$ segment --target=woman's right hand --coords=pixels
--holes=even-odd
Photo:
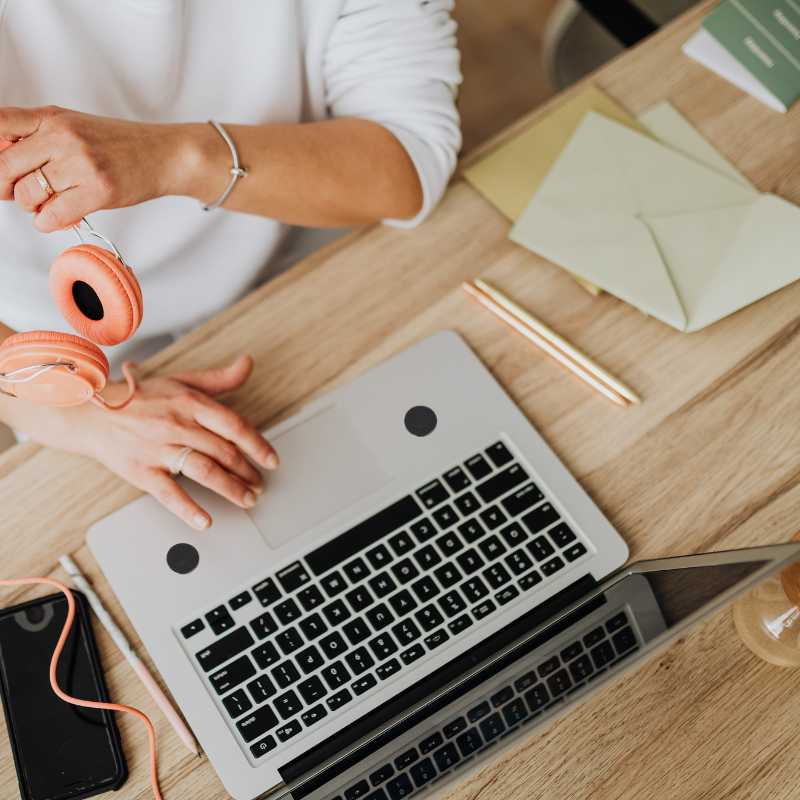
[[[278,458],[273,448],[244,417],[213,400],[211,396],[237,389],[245,383],[253,366],[250,357],[242,357],[225,369],[200,372],[189,372],[142,380],[132,401],[122,411],[107,411],[89,403],[67,408],[35,406],[10,398],[3,398],[3,416],[9,424],[26,433],[34,441],[58,449],[91,456],[136,487],[148,492],[194,529],[203,530],[210,526],[211,518],[176,482],[169,471],[185,446],[192,448],[183,465],[182,473],[243,508],[253,507],[264,486],[262,475],[245,456],[267,470],[278,466]],[[111,406],[120,402],[128,394],[125,385],[109,383],[100,394]]]

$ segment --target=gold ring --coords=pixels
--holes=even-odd
[[[34,173],[35,176],[42,187],[47,193],[49,197],[55,193],[42,173],[41,169],[36,169]]]

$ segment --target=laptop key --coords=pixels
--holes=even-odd
[[[582,655],[571,663],[569,666],[569,670],[573,680],[575,683],[579,683],[589,677],[594,671],[594,669],[588,655]]]
[[[396,555],[396,556],[401,557],[407,552],[414,549],[415,543],[411,537],[407,532],[402,531],[389,539],[389,544]]]
[[[467,757],[482,746],[483,742],[478,732],[477,728],[471,728],[457,738],[456,743],[463,757]]]
[[[495,713],[490,716],[479,723],[479,727],[483,738],[487,743],[496,738],[504,732],[505,726],[499,713]]]
[[[621,654],[636,645],[636,640],[631,627],[627,627],[613,635],[612,639],[614,646],[619,654]]]
[[[590,648],[605,638],[605,630],[601,627],[597,627],[583,637],[583,643],[586,648]]]
[[[333,572],[321,579],[320,582],[329,598],[333,598],[346,588],[346,583],[343,577],[337,572]]]
[[[496,506],[492,506],[479,514],[480,518],[489,530],[494,530],[507,521],[507,518],[503,512]]]
[[[488,538],[480,542],[478,546],[488,561],[492,561],[505,553],[507,549],[505,546],[496,535],[493,535]]]
[[[274,685],[266,675],[262,675],[247,684],[247,688],[257,705],[258,704],[268,699],[275,694],[277,690]]]
[[[326,656],[330,659],[336,658],[348,649],[347,645],[339,632],[334,632],[319,641],[319,645]]]
[[[466,542],[470,544],[483,536],[486,532],[477,520],[473,519],[459,525],[458,530]]]
[[[445,505],[435,510],[431,514],[438,526],[441,530],[445,530],[455,524],[458,520],[458,516],[451,506]]]
[[[314,613],[299,623],[299,626],[306,639],[310,641],[327,632],[328,629],[318,613]]]
[[[275,734],[281,742],[284,742],[296,735],[300,733],[302,729],[300,723],[296,720],[291,720],[291,721],[276,729]]]
[[[313,645],[298,653],[295,659],[305,674],[309,674],[324,664],[324,659],[317,649]]]
[[[181,633],[185,639],[187,639],[199,632],[205,628],[205,624],[202,619],[197,619],[181,628]]]
[[[241,627],[224,636],[196,654],[196,658],[204,671],[209,672],[240,653],[255,643],[247,628]]]
[[[498,589],[511,580],[511,577],[509,573],[502,564],[496,564],[483,572],[483,576],[492,589]]]
[[[409,778],[406,774],[402,774],[387,783],[386,788],[388,792],[390,800],[402,800],[412,793],[414,789]]]
[[[345,800],[357,800],[367,794],[370,788],[366,780],[363,780],[344,791]]]
[[[564,562],[558,557],[556,557],[540,566],[540,570],[545,577],[548,577],[553,574],[564,566]]]
[[[568,562],[575,561],[587,552],[586,547],[580,542],[567,549],[562,552]]]
[[[206,614],[205,617],[214,633],[218,635],[233,627],[234,623],[233,619],[225,606],[219,606]]]
[[[398,771],[402,771],[418,760],[419,754],[415,748],[411,748],[411,749],[403,753],[399,756],[395,758],[394,763],[395,766]]]
[[[431,604],[420,610],[415,613],[415,617],[425,632],[429,632],[434,628],[443,623],[444,618],[440,612]]]
[[[436,732],[419,743],[419,749],[422,754],[425,755],[443,744],[444,740],[441,733]]]
[[[543,500],[544,496],[535,484],[529,483],[524,486],[501,501],[503,507],[510,517],[517,516]]]
[[[535,685],[538,679],[533,671],[531,671],[514,681],[514,688],[516,692],[521,694],[531,687]]]
[[[378,598],[382,598],[394,591],[396,589],[396,585],[387,572],[383,572],[368,581],[369,585],[372,589]]]
[[[283,588],[286,593],[290,593],[311,580],[311,577],[302,563],[298,561],[279,571],[276,575]]]
[[[484,701],[468,711],[467,716],[470,723],[475,723],[489,714],[491,710],[488,702]]]
[[[401,617],[415,609],[418,604],[413,598],[408,590],[402,590],[389,598],[389,602],[396,614]]]
[[[317,722],[327,716],[327,710],[320,704],[318,704],[302,714],[300,718],[305,726],[309,727]]]
[[[419,489],[416,493],[419,498],[427,509],[432,509],[449,498],[449,492],[438,479],[432,481]]]
[[[390,764],[386,764],[371,774],[370,773],[369,780],[373,787],[376,787],[393,777],[394,773],[394,769]]]
[[[452,617],[466,609],[466,603],[456,590],[453,590],[437,600],[442,609],[448,617]]]
[[[310,586],[297,593],[297,598],[306,611],[310,611],[320,605],[324,602],[324,598],[318,587],[314,586]]]
[[[427,545],[413,555],[414,556],[422,570],[428,570],[439,564],[442,560],[441,556],[437,553],[431,545]]]
[[[459,466],[456,466],[443,475],[444,479],[454,493],[457,493],[471,484],[470,479]]]
[[[504,495],[528,479],[527,474],[520,465],[515,464],[476,486],[475,490],[482,499],[484,503],[490,503]]]
[[[462,579],[462,576],[456,567],[451,564],[445,564],[434,571],[435,576],[444,589],[448,589]]]
[[[513,548],[527,539],[528,535],[519,523],[515,522],[499,531],[501,535],[508,545]]]
[[[237,610],[252,601],[252,597],[248,591],[244,591],[230,600],[229,604],[232,610]]]
[[[566,670],[563,669],[547,678],[547,686],[552,696],[555,697],[565,692],[571,688],[572,684]]]
[[[461,554],[456,559],[456,561],[465,574],[469,575],[481,568],[485,562],[477,552],[475,549],[471,549]]]
[[[326,703],[331,710],[334,711],[352,700],[352,696],[347,689],[343,689],[326,700]]]
[[[526,575],[519,579],[519,585],[521,589],[525,591],[542,582],[542,578],[540,574],[534,570]]]
[[[287,687],[296,681],[300,679],[300,673],[291,661],[285,661],[277,667],[271,670],[271,675],[278,687],[282,689]]]
[[[405,584],[419,576],[419,571],[409,558],[404,560],[393,566],[392,571],[395,577],[401,585]]]
[[[346,594],[345,597],[355,612],[360,612],[375,602],[373,597],[365,586],[359,586]]]
[[[411,588],[420,600],[422,602],[426,602],[440,593],[441,591],[431,577],[425,575],[424,577],[412,585]]]
[[[223,698],[222,702],[228,713],[231,718],[235,719],[251,709],[253,704],[247,696],[244,689],[240,689]]]
[[[522,549],[520,549],[505,557],[504,561],[515,575],[520,575],[530,569],[534,566],[533,562]]]
[[[341,661],[337,662],[321,670],[320,674],[331,689],[335,689],[350,680],[351,677]]]
[[[510,728],[516,725],[529,715],[522,698],[518,698],[513,700],[503,707],[502,711],[506,725]]]
[[[356,650],[346,655],[345,660],[355,675],[357,676],[374,666],[375,662],[364,647],[361,647]]]
[[[389,634],[386,633],[372,639],[369,643],[370,647],[378,660],[381,661],[394,654],[398,649],[397,645]]]
[[[539,684],[525,694],[525,700],[532,714],[535,713],[550,702],[550,697],[547,690],[543,684]]]
[[[466,729],[467,725],[467,721],[464,717],[460,717],[443,727],[443,733],[446,739],[451,739],[457,734]]]
[[[488,475],[492,472],[492,468],[483,455],[477,454],[465,462],[466,468],[475,480],[480,480]]]
[[[314,676],[298,684],[297,689],[302,697],[306,704],[310,704],[323,697],[327,694],[327,691],[318,677]]]
[[[377,679],[371,674],[367,674],[360,679],[354,682],[350,687],[357,696],[363,694],[372,688],[377,685]]]
[[[381,603],[367,611],[365,615],[371,625],[376,632],[382,629],[393,622],[395,619],[385,604]]]
[[[429,650],[433,650],[446,642],[449,637],[447,633],[444,629],[441,629],[426,637],[424,641]]]
[[[370,572],[369,568],[368,568],[361,557],[355,559],[343,567],[343,571],[351,583],[355,584],[367,576]]]
[[[271,665],[277,663],[281,657],[275,646],[272,642],[268,642],[254,649],[251,654],[261,669],[265,669]]]
[[[490,700],[494,708],[496,708],[511,700],[514,696],[514,691],[511,686],[508,686],[491,696]]]
[[[394,658],[380,665],[376,669],[376,675],[381,680],[385,680],[400,671],[401,667],[400,663]]]
[[[466,492],[455,499],[454,504],[462,516],[466,517],[477,511],[481,504],[472,492]]]
[[[479,621],[497,609],[492,600],[486,600],[476,606],[472,609],[472,613],[475,619]]]
[[[537,562],[541,561],[553,555],[555,551],[552,545],[544,536],[540,536],[525,545]]]
[[[560,516],[550,503],[544,503],[525,515],[522,519],[523,522],[532,534],[536,534],[553,523],[559,520]]]
[[[503,442],[499,441],[485,450],[486,453],[495,465],[495,466],[499,468],[513,459],[513,457]]]
[[[259,758],[274,749],[277,745],[274,738],[270,735],[250,747],[251,752],[255,758]]]
[[[575,540],[576,536],[566,523],[562,522],[548,531],[548,535],[558,547],[564,547],[571,542]]]
[[[298,631],[292,627],[276,635],[275,641],[286,656],[303,646],[304,641]]]
[[[267,705],[259,708],[235,724],[245,742],[249,743],[253,741],[276,726],[279,721],[273,710]]]
[[[463,549],[464,546],[455,532],[451,532],[440,537],[436,540],[436,544],[446,558],[451,556]]]
[[[417,788],[434,779],[436,775],[436,771],[430,758],[426,758],[418,764],[410,768],[410,772],[411,776]]]
[[[408,644],[419,638],[421,634],[414,622],[410,620],[404,620],[393,627],[392,632],[397,639],[403,644]]]
[[[329,623],[334,626],[348,619],[352,614],[341,600],[336,600],[323,608],[322,610]]]
[[[301,612],[294,600],[290,598],[274,607],[274,613],[278,618],[282,625],[286,625],[293,621],[301,616]]]
[[[417,644],[400,654],[400,657],[404,664],[410,664],[422,657],[425,653],[425,651],[421,644]]]
[[[583,652],[583,647],[579,640],[564,648],[560,653],[560,659],[565,663],[575,658]]]
[[[421,544],[425,542],[437,533],[436,529],[430,521],[426,520],[422,520],[410,526],[410,530]]]
[[[440,772],[445,772],[452,768],[460,759],[455,744],[451,743],[433,753],[433,757],[437,767]]]
[[[302,709],[302,703],[292,689],[285,693],[274,700],[273,703],[280,716],[284,719],[288,719]]]
[[[268,606],[280,599],[281,593],[277,586],[271,578],[266,578],[255,586],[252,587],[253,592],[264,607]]]
[[[560,666],[560,662],[557,656],[553,656],[538,667],[538,675],[542,678],[554,673]]]
[[[448,624],[448,628],[453,635],[456,635],[465,630],[473,624],[472,620],[466,613]]]
[[[387,549],[383,544],[382,543],[365,554],[375,570],[381,569],[393,560],[391,555]]]
[[[256,674],[256,670],[249,658],[245,654],[208,677],[217,694],[221,695],[248,679],[252,677]]]
[[[269,612],[266,612],[250,622],[250,627],[259,639],[263,639],[278,630],[278,626]]]
[[[370,634],[369,628],[363,620],[359,619],[355,619],[343,626],[342,630],[349,641],[351,645],[355,645],[367,638]]]
[[[608,633],[610,634],[627,625],[628,623],[627,616],[624,611],[619,613],[606,622],[605,626]]]

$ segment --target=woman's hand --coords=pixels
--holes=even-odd
[[[182,473],[243,508],[252,507],[263,488],[263,479],[259,471],[245,458],[245,454],[261,467],[272,469],[278,465],[278,459],[272,447],[244,417],[212,400],[210,396],[242,387],[250,373],[253,360],[244,356],[227,368],[213,371],[179,373],[166,377],[141,380],[131,403],[122,410],[114,412],[103,410],[90,403],[62,409],[29,405],[9,398],[20,413],[31,412],[27,426],[24,420],[9,420],[36,441],[52,447],[93,457],[133,485],[151,494],[190,526],[203,531],[211,525],[211,518],[174,480],[170,470],[184,447],[193,448],[183,464]],[[127,395],[125,384],[109,384],[100,394],[113,406]]]

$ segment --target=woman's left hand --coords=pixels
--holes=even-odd
[[[96,116],[51,106],[33,108],[0,108],[0,139],[16,143],[0,152],[0,200],[15,201],[23,211],[34,213],[34,226],[44,233],[67,228],[88,214],[101,209],[126,207],[168,194],[169,172],[181,145],[176,141],[178,126],[148,124]],[[50,197],[34,173],[40,169],[55,194]]]

